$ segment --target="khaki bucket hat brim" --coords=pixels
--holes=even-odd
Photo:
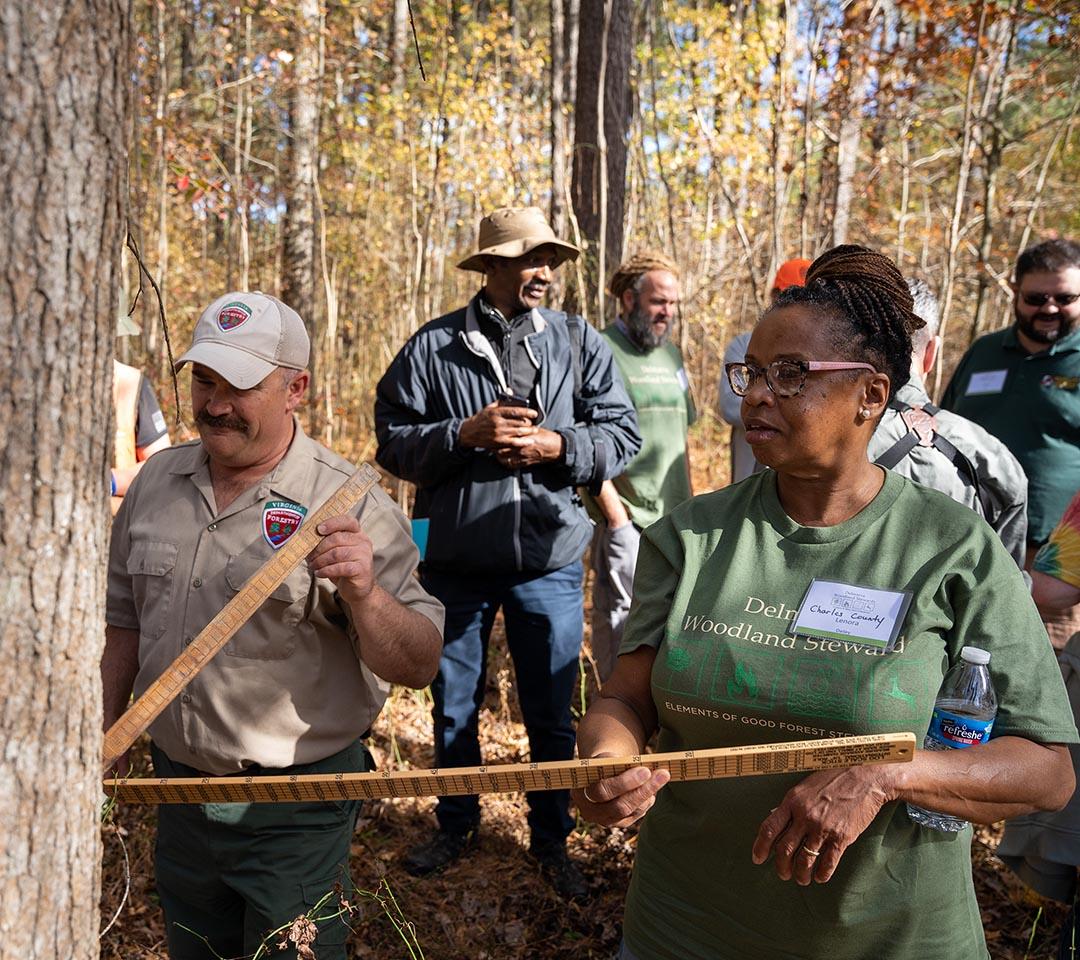
[[[525,255],[538,247],[549,245],[555,247],[558,258],[557,266],[568,260],[576,260],[580,252],[577,247],[557,237],[539,208],[502,208],[483,218],[480,224],[478,249],[457,264],[459,269],[485,273],[484,256],[496,256],[511,259]]]

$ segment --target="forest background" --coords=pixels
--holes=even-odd
[[[281,295],[305,317],[313,332],[315,382],[309,427],[326,442],[358,454],[371,450],[374,384],[406,338],[427,320],[467,301],[480,279],[453,266],[473,246],[482,212],[504,205],[537,205],[549,213],[556,232],[584,246],[585,256],[562,270],[548,305],[574,307],[600,326],[613,316],[603,285],[625,252],[648,245],[672,254],[684,270],[679,339],[701,408],[712,414],[724,344],[756,321],[778,263],[851,241],[879,249],[939,292],[948,369],[974,337],[1012,322],[1009,277],[1018,250],[1049,235],[1080,235],[1078,109],[1080,105],[1080,7],[1050,0],[850,0],[737,1],[677,0],[413,0],[275,0],[248,5],[217,0],[137,0],[129,192],[131,232],[161,293],[173,341],[185,344],[201,308],[228,289],[260,289]],[[174,406],[156,298],[144,296],[136,312],[144,336],[118,341],[119,357],[148,371],[167,406]],[[124,270],[124,301],[130,305],[140,277],[130,256]]]
[[[413,0],[266,0],[250,4],[202,0],[134,0],[131,57],[126,113],[127,185],[118,194],[130,235],[121,273],[120,313],[133,309],[143,335],[116,340],[117,355],[148,373],[169,415],[186,408],[186,382],[173,392],[166,339],[182,348],[202,307],[228,288],[264,289],[296,305],[314,333],[314,393],[307,412],[311,432],[353,459],[371,457],[374,384],[402,342],[426,320],[465,301],[479,280],[453,266],[472,247],[481,213],[504,204],[537,204],[586,254],[563,270],[549,303],[576,308],[600,326],[612,315],[603,282],[625,251],[646,245],[666,250],[683,265],[683,301],[677,333],[703,413],[692,437],[698,490],[726,483],[725,433],[713,410],[724,344],[755,321],[778,263],[846,241],[874,246],[932,284],[942,298],[946,373],[972,338],[1011,321],[1008,279],[1018,249],[1047,235],[1080,235],[1077,205],[1080,9],[1068,0],[878,0],[709,3],[704,0]],[[358,883],[380,894],[366,899],[352,951],[359,956],[476,956],[609,956],[618,939],[620,906],[632,857],[633,834],[580,830],[572,850],[594,882],[597,898],[589,908],[568,908],[550,896],[523,860],[521,798],[503,798],[484,807],[491,834],[473,860],[432,881],[412,882],[396,866],[401,850],[423,834],[430,804],[368,805],[355,844]],[[113,924],[100,946],[108,957],[164,956],[150,863],[152,811],[120,810],[104,831],[102,923]],[[974,859],[985,923],[994,957],[1046,956],[1051,948],[1042,909],[991,859],[995,832],[980,831]],[[381,719],[375,743],[383,766],[431,763],[426,698],[397,694]],[[519,761],[525,749],[505,657],[495,654],[483,733],[489,761]],[[81,504],[97,502],[104,440],[76,476]],[[4,927],[12,952],[28,930],[40,936],[48,911]],[[85,786],[93,793],[94,739],[88,735]],[[42,750],[19,755],[28,777],[49,750]],[[79,614],[100,618],[100,583]],[[7,698],[11,717],[41,686]],[[80,873],[72,882],[71,903],[87,901]],[[35,611],[51,610],[39,583]],[[101,372],[108,353],[98,350],[91,369]],[[585,662],[581,700],[592,682]],[[57,931],[69,914],[55,908]]]

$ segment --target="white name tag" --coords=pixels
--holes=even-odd
[[[1000,393],[1005,383],[1008,370],[991,370],[973,373],[968,382],[966,396],[993,394]]]
[[[886,651],[893,649],[912,597],[911,591],[891,591],[833,581],[819,580],[814,578],[802,603],[792,629],[793,634],[839,640],[851,640],[875,649]]]

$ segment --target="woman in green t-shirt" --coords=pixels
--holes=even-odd
[[[907,815],[905,802],[984,824],[1036,809],[1060,809],[1075,789],[1066,743],[1078,740],[1059,673],[1024,580],[991,529],[970,509],[869,463],[866,451],[874,426],[910,370],[911,331],[920,325],[904,280],[890,261],[864,248],[842,245],[811,265],[805,286],[784,293],[757,324],[744,362],[727,369],[733,388],[742,394],[747,438],[758,460],[772,469],[717,492],[690,499],[644,532],[632,608],[616,670],[580,724],[578,742],[581,757],[638,755],[655,730],[663,751],[902,731],[924,737],[943,675],[965,644],[989,649],[999,708],[992,742],[965,751],[919,752],[912,763],[767,777],[670,784],[666,771],[631,770],[574,794],[583,816],[601,824],[624,827],[644,817],[626,909],[623,954],[632,960],[747,958],[978,960],[987,956],[970,873],[970,828],[951,835],[916,825]],[[863,588],[912,597],[888,648],[794,631],[796,613],[814,578],[869,597]]]

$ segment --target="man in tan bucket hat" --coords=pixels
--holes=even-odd
[[[481,764],[477,718],[484,695],[487,645],[495,615],[501,607],[533,762],[571,759],[575,740],[569,706],[577,676],[583,619],[581,557],[591,537],[591,525],[575,490],[617,476],[640,447],[636,418],[606,343],[583,319],[540,307],[555,268],[578,255],[576,247],[556,237],[537,208],[506,208],[481,220],[478,247],[458,265],[484,274],[484,285],[467,306],[428,323],[403,347],[378,385],[375,411],[379,464],[418,487],[413,517],[429,520],[421,583],[448,608],[443,654],[433,687],[436,765],[441,768]],[[528,794],[531,852],[548,881],[567,899],[584,899],[589,887],[565,849],[572,825],[567,790]],[[476,797],[439,798],[437,834],[405,859],[405,869],[417,876],[450,865],[469,846],[479,825],[480,808]]]
[[[140,696],[247,581],[354,470],[354,466],[305,435],[295,414],[308,386],[309,337],[298,314],[272,295],[236,292],[220,297],[200,316],[191,347],[175,366],[192,365],[192,411],[201,439],[166,449],[147,461],[127,492],[113,526],[108,576],[106,649],[102,665],[105,728],[117,720],[132,692]],[[390,682],[424,688],[436,672],[443,610],[413,577],[418,558],[404,515],[377,486],[349,513],[323,522],[324,538],[305,563],[293,571],[149,728],[155,774],[162,777],[360,772],[371,767],[362,738],[381,708]],[[339,882],[349,897],[348,851],[359,804],[349,803],[167,805],[159,810],[155,865],[171,960],[249,956],[262,949],[265,935],[304,914]],[[320,922],[314,948],[321,960],[345,960],[347,925],[337,916]]]

